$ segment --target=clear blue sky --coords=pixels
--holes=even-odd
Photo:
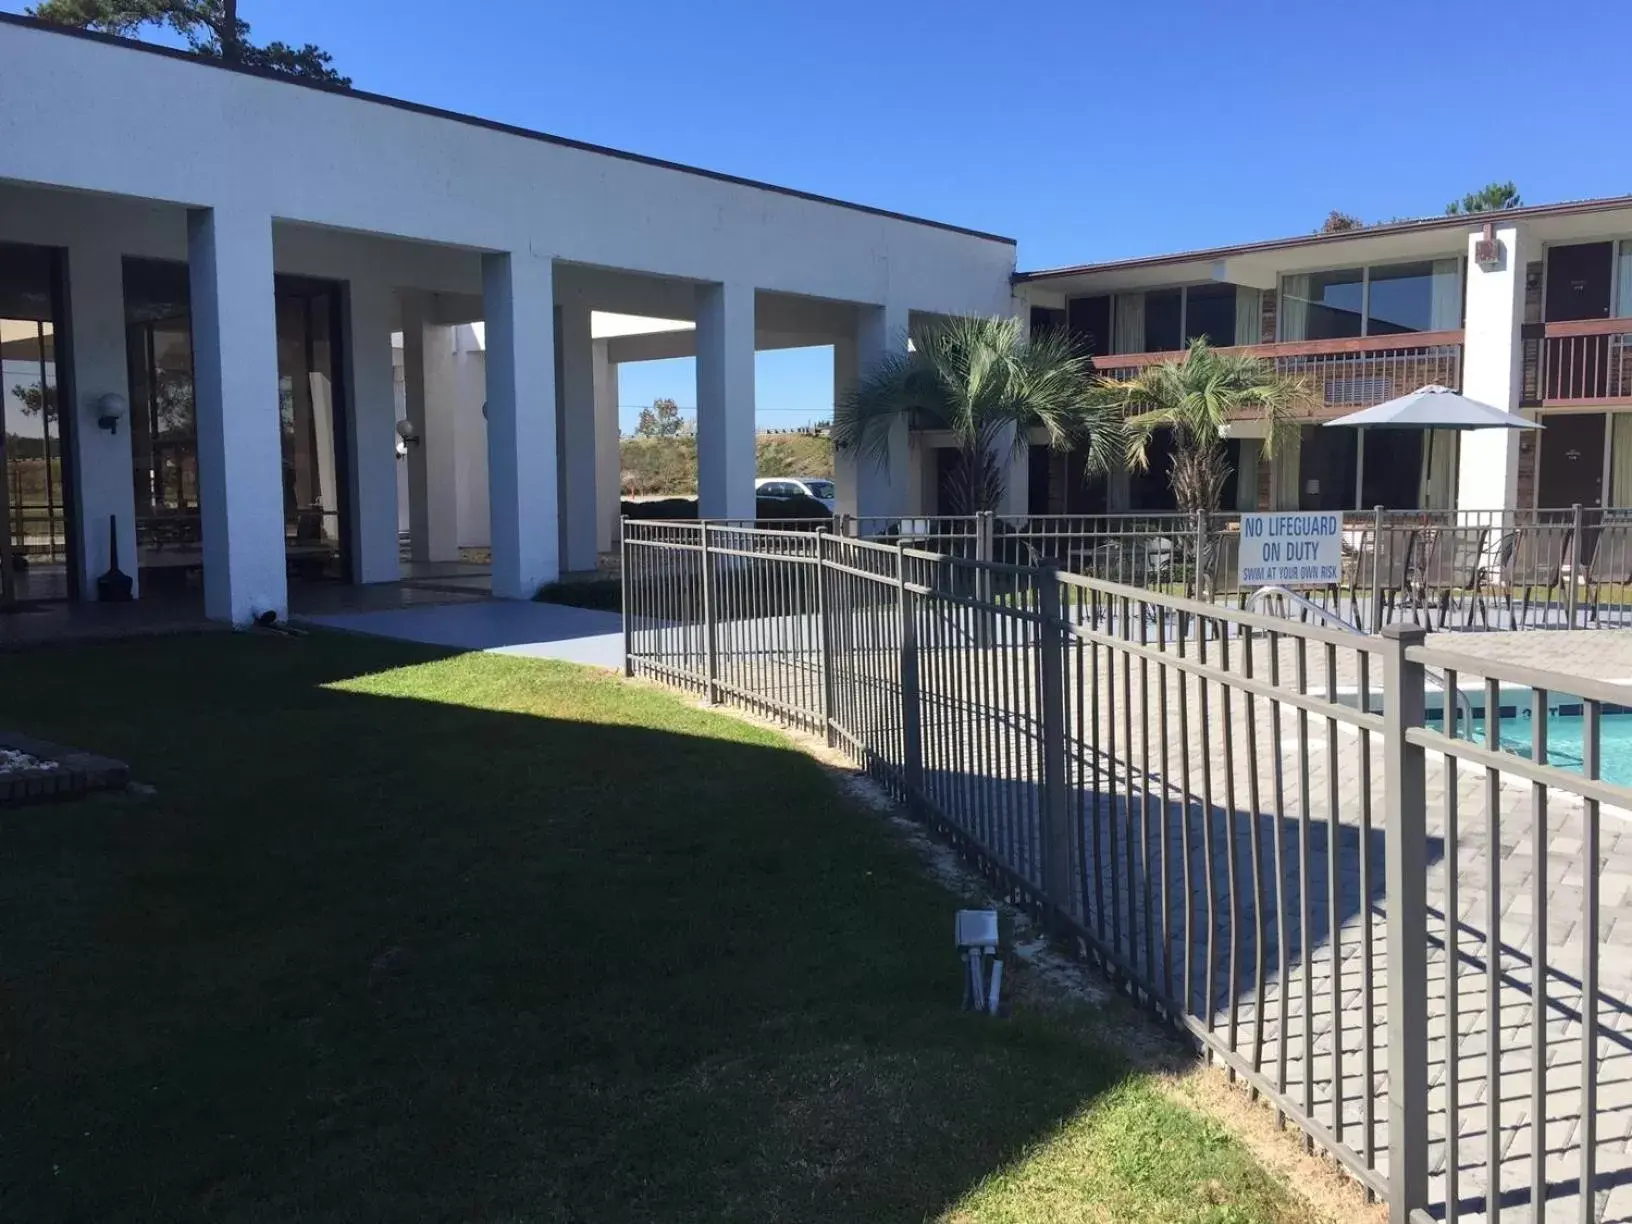
[[[1369,219],[1438,213],[1449,200],[1494,179],[1514,179],[1528,203],[1632,192],[1632,164],[1625,155],[1626,48],[1632,45],[1632,7],[1623,0],[1573,0],[1568,5],[1495,0],[1370,0],[1363,4],[1256,0],[1125,3],[1041,0],[1018,6],[967,0],[827,0],[819,5],[780,0],[465,0],[239,0],[256,38],[320,43],[359,87],[615,147],[1013,236],[1025,269],[1281,236],[1314,229],[1332,207]],[[762,428],[826,415],[832,398],[829,351],[761,355],[758,395]],[[665,394],[688,406],[695,398],[689,361],[625,367],[620,400],[633,406]]]

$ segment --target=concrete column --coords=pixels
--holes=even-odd
[[[1030,476],[1029,445],[1015,446],[1016,427],[1010,426],[1003,430],[995,445],[995,458],[1005,474],[1004,492],[996,511],[1000,516],[1011,521],[1025,520],[1029,514],[1029,486]]]
[[[895,420],[890,429],[887,453],[879,458],[861,456],[854,458],[857,513],[864,516],[885,516],[897,518],[918,512],[923,507],[913,502],[908,420],[903,415]],[[863,376],[887,355],[906,351],[908,343],[909,312],[897,302],[881,306],[862,306],[857,308],[856,359],[857,367],[851,379]]]
[[[836,514],[854,516],[859,515],[859,481],[857,457],[853,449],[834,450]],[[838,336],[833,345],[833,380],[836,416],[839,403],[847,390],[853,386],[858,375],[858,352],[855,336]]]
[[[287,596],[271,221],[264,213],[195,208],[188,211],[188,228],[198,461],[202,525],[206,616],[243,625],[267,611],[287,615]]]
[[[1494,230],[1500,256],[1494,268],[1481,269],[1475,259],[1475,247],[1482,234],[1469,235],[1462,390],[1470,398],[1510,411],[1517,410],[1522,384],[1522,338],[1526,264],[1540,253],[1538,245],[1523,225],[1504,224]],[[1489,510],[1510,507],[1516,503],[1519,442],[1518,430],[1480,430],[1466,433],[1461,440],[1456,503],[1458,510]]]
[[[593,342],[594,396],[596,474],[595,481],[596,497],[597,547],[600,552],[616,551],[619,544],[619,523],[621,512],[621,459],[618,405],[618,365],[610,359],[608,342],[602,340]]]
[[[573,572],[593,571],[597,564],[597,478],[594,367],[590,309],[581,301],[568,301],[558,305],[558,329],[557,376],[562,395],[557,411],[561,485],[561,544],[563,569]]]
[[[396,423],[391,336],[398,312],[391,288],[383,284],[353,280],[348,287],[345,339],[352,402],[345,417],[348,443],[352,570],[356,583],[394,582],[401,577],[398,535]]]
[[[702,517],[752,520],[755,516],[754,480],[756,473],[755,424],[755,292],[753,286],[738,284],[710,284],[697,288],[696,352],[699,507]]]
[[[551,259],[520,251],[482,256],[485,321],[489,488],[493,593],[500,598],[531,599],[540,587],[559,577],[553,322],[553,269]]]
[[[129,397],[121,255],[111,236],[98,236],[69,248],[67,268],[71,335],[73,403],[65,402],[59,369],[59,412],[74,440],[72,459],[76,494],[80,599],[97,599],[96,579],[111,567],[110,515],[117,519],[118,567],[134,580],[138,575],[130,421],[121,421],[115,434],[97,427],[96,401],[108,393]]]
[[[487,400],[485,350],[477,340],[475,328],[466,323],[450,328],[449,402],[456,407],[456,495],[459,547],[487,549],[490,545],[490,516],[488,490],[488,432],[484,408]]]
[[[459,560],[456,488],[456,412],[453,400],[453,330],[427,322],[427,301],[423,294],[406,293],[400,298],[406,418],[418,432],[419,441],[408,445],[406,459],[408,482],[410,555],[415,562],[446,562]]]

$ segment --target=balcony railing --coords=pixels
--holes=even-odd
[[[1632,399],[1632,318],[1548,322],[1541,329],[1538,392],[1532,392],[1525,398],[1550,406],[1566,407]]]
[[[1222,348],[1220,352],[1256,356],[1272,362],[1279,373],[1303,379],[1320,403],[1313,415],[1335,415],[1367,407],[1432,384],[1460,389],[1463,335],[1461,329],[1374,337],[1280,343]],[[1094,356],[1095,372],[1107,378],[1127,381],[1149,365],[1182,359],[1182,353],[1167,352]]]

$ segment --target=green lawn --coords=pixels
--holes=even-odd
[[[817,765],[770,732],[694,709],[663,693],[561,666],[485,656],[455,657],[361,638],[204,636],[0,657],[0,724],[124,758],[159,794],[10,812],[0,821],[0,1218],[11,1220],[905,1221],[1188,1220],[1235,1224],[1302,1218],[1301,1209],[1214,1125],[1186,1111],[1092,1040],[1095,1014],[1027,1011],[998,1023],[958,1014],[950,932],[954,898],[927,880],[872,816],[845,806]]]

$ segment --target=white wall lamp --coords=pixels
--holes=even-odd
[[[407,418],[396,422],[396,433],[405,447],[417,446],[421,440],[419,431],[413,422]]]
[[[123,395],[113,392],[109,392],[98,397],[93,403],[98,427],[116,435],[119,424],[128,414],[128,402]]]

